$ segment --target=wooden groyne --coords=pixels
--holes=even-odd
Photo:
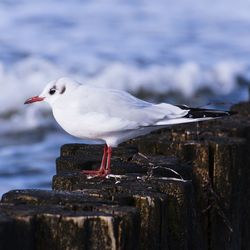
[[[101,146],[94,145],[69,144],[62,146],[60,156],[56,162],[56,173],[52,181],[52,191],[38,190],[14,190],[3,195],[0,205],[0,249],[137,249],[209,249],[250,249],[250,103],[241,103],[231,108],[239,113],[231,117],[196,124],[192,124],[165,129],[149,135],[129,141],[113,151],[112,166],[112,173],[107,179],[89,178],[78,173],[83,169],[93,169],[99,166],[102,150]]]

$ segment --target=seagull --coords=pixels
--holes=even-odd
[[[63,129],[70,134],[78,138],[92,140],[105,145],[101,163],[99,170],[83,170],[82,173],[91,176],[106,177],[111,171],[110,166],[111,162],[112,148],[117,146],[121,143],[130,139],[147,134],[158,129],[178,124],[202,121],[231,115],[232,111],[225,111],[209,109],[196,108],[192,108],[185,105],[174,105],[165,103],[155,104],[139,99],[124,91],[113,89],[103,88],[91,85],[81,84],[69,78],[63,77],[48,83],[40,95],[32,97],[26,100],[24,104],[32,104],[30,103],[45,101],[51,106],[54,118]]]

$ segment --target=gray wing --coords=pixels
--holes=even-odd
[[[169,104],[164,103],[158,104],[153,104],[139,99],[133,96],[126,92],[112,89],[105,89],[93,87],[82,85],[74,94],[73,100],[77,100],[81,99],[81,102],[76,102],[73,104],[77,109],[79,113],[90,117],[94,115],[102,117],[106,116],[106,122],[111,121],[109,122],[116,121],[116,126],[120,121],[121,125],[117,127],[127,127],[128,129],[141,127],[146,126],[152,126],[156,125],[158,121],[169,119],[174,119],[182,117],[187,114],[188,110],[184,110],[176,106]]]

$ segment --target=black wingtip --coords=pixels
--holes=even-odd
[[[237,112],[233,111],[228,111],[212,109],[196,108],[192,108],[185,105],[178,105],[176,106],[184,110],[188,110],[189,111],[187,115],[184,117],[193,118],[217,118],[222,117],[229,116],[237,114]]]

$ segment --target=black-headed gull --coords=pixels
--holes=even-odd
[[[93,176],[105,176],[110,173],[110,167],[112,148],[123,142],[136,137],[147,134],[155,130],[172,125],[206,120],[230,115],[231,111],[222,111],[207,109],[191,108],[184,105],[177,106],[165,103],[153,104],[139,99],[126,92],[118,90],[97,87],[79,83],[69,78],[59,78],[61,79],[49,82],[40,95],[27,99],[24,104],[28,104],[40,101],[46,101],[51,106],[54,117],[61,127],[70,134],[81,139],[96,140],[105,145],[101,165],[99,170],[84,170],[83,173]]]

